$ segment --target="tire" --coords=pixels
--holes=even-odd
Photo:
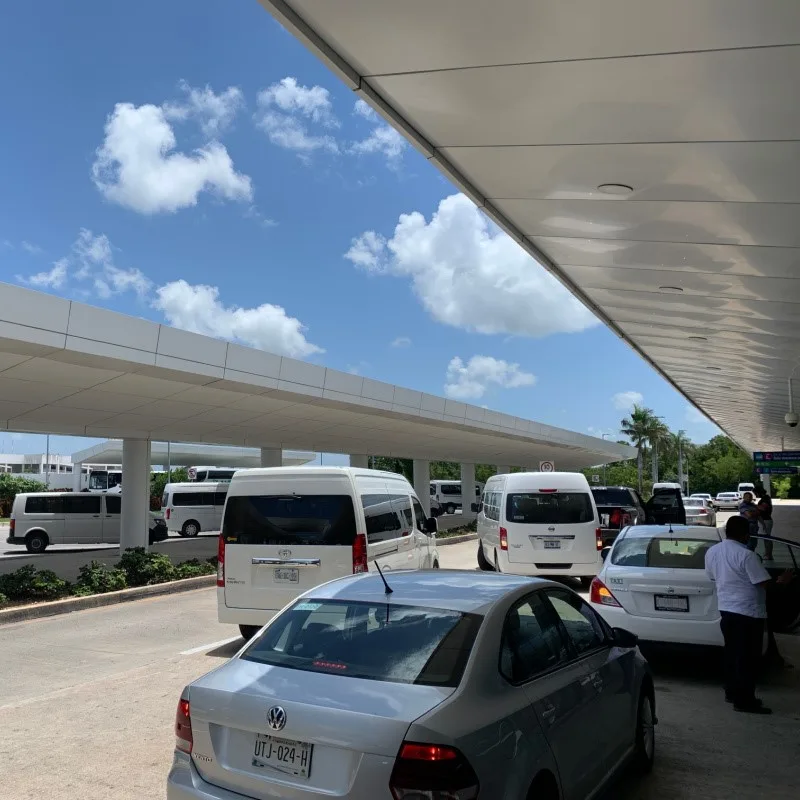
[[[526,800],[560,800],[560,794],[557,782],[552,773],[544,772],[538,775],[534,780],[526,796]]]
[[[633,760],[634,769],[642,773],[649,773],[653,767],[655,752],[655,732],[654,727],[656,718],[655,714],[653,697],[650,691],[645,688],[640,695],[635,737],[635,746]]]
[[[445,513],[449,515],[455,514],[456,508],[457,507],[453,504],[447,504],[445,507]]]
[[[25,545],[28,552],[36,554],[43,553],[49,544],[49,540],[47,534],[42,531],[35,531],[27,534],[25,538]]]
[[[245,641],[249,641],[257,634],[260,629],[260,626],[244,625],[238,625],[242,637]]]
[[[493,569],[492,565],[486,557],[483,548],[482,542],[479,539],[479,545],[478,549],[477,562],[480,570],[485,571],[492,571]]]
[[[498,556],[496,551],[495,550],[494,557],[494,571],[499,574],[501,574],[501,570],[499,564]]]
[[[582,589],[587,590],[590,588],[594,576],[583,576],[579,578]]]
[[[436,569],[435,570],[440,568],[439,562],[438,561],[434,561],[432,568],[432,569]]]
[[[193,520],[189,520],[184,523],[181,530],[180,535],[184,537],[195,537],[199,534],[200,530],[200,524]]]

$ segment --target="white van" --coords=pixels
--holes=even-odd
[[[163,493],[161,510],[169,530],[174,531],[185,537],[197,536],[201,531],[219,531],[227,492],[230,483],[226,481],[219,483],[208,482],[204,483],[194,482],[172,483],[166,485]]]
[[[458,509],[463,507],[461,480],[434,480],[430,482],[430,493],[431,499],[435,499],[439,504],[443,513],[452,514]],[[480,502],[480,498],[483,491],[483,484],[476,481],[474,498],[470,500],[469,505]],[[468,506],[467,511],[471,510]]]
[[[120,535],[122,498],[120,494],[108,494],[57,492],[42,493],[26,493],[16,495],[11,513],[7,543],[24,545],[30,553],[42,553],[51,544],[72,544],[119,543]],[[149,520],[149,543],[167,539],[168,532],[162,518],[151,513]]]
[[[742,482],[737,485],[737,492],[742,496],[745,492],[749,492],[755,495],[755,487],[753,483],[749,482]]]
[[[219,622],[238,624],[242,635],[249,638],[279,610],[301,593],[319,584],[350,574],[368,571],[376,561],[389,579],[393,569],[439,568],[439,559],[436,547],[436,520],[427,519],[410,483],[401,474],[367,469],[305,466],[239,470],[230,483],[219,543],[217,592]]]
[[[582,473],[559,472],[530,472],[494,476],[487,481],[477,523],[479,539],[478,562],[481,569],[535,576],[578,576],[587,587],[602,565],[602,543],[599,516],[586,478]]]

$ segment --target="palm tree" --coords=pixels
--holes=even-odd
[[[685,453],[687,453],[691,445],[691,441],[684,430],[682,429],[672,435],[672,445],[677,449],[678,459],[678,481],[683,492],[685,487],[684,480],[683,458]]]
[[[634,404],[630,416],[621,420],[621,433],[638,449],[637,458],[638,486],[640,493],[643,488],[643,456],[652,422],[655,418],[652,410]]]
[[[671,433],[667,425],[658,417],[652,416],[648,427],[647,438],[652,450],[652,477],[653,483],[658,483],[659,471],[658,450],[659,444],[666,444],[670,441]]]

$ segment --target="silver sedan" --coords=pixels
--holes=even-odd
[[[609,627],[574,591],[547,580],[459,571],[387,572],[387,587],[375,573],[349,577],[314,588],[278,615],[232,660],[186,687],[177,708],[175,757],[166,788],[168,800],[235,800],[255,798],[382,800],[582,800],[593,794],[631,759],[644,771],[653,766],[655,702],[652,677],[631,633]]]

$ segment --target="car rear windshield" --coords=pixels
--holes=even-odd
[[[606,489],[591,489],[596,505],[623,505],[628,506],[632,504],[632,499],[630,491],[625,489],[617,489],[610,488]]]
[[[704,570],[706,552],[716,542],[708,540],[685,538],[674,538],[641,537],[637,536],[617,540],[611,555],[611,564],[619,566],[685,569]]]
[[[269,545],[331,545],[352,546],[356,535],[356,526],[353,502],[349,495],[258,495],[229,497],[225,509],[222,532],[226,544]]]
[[[685,498],[683,501],[684,505],[688,507],[704,507],[705,503],[702,498]]]
[[[242,655],[244,659],[281,667],[387,682],[455,687],[459,684],[482,618],[478,616],[454,611],[378,603],[302,599],[276,619]]]
[[[506,518],[509,522],[527,524],[571,524],[592,522],[594,518],[590,495],[586,493],[556,492],[558,493],[525,493],[509,494],[507,499]]]

